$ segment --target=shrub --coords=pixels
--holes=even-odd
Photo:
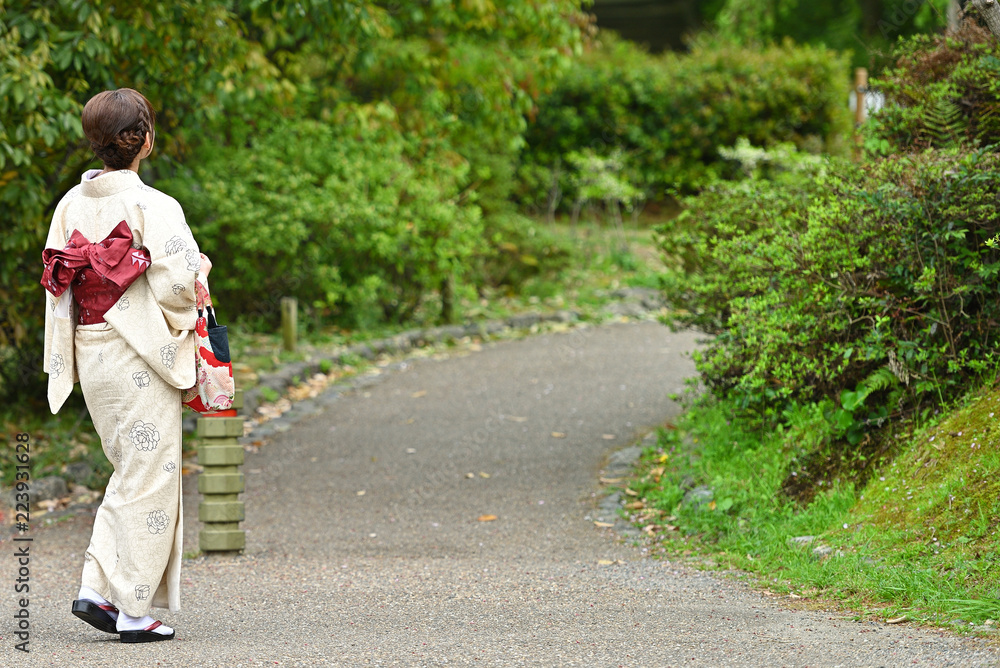
[[[1000,44],[989,32],[967,20],[959,31],[945,35],[922,35],[901,42],[897,48],[895,65],[871,84],[886,95],[888,104],[874,116],[865,130],[867,150],[874,155],[919,151],[932,146],[943,147],[965,144],[996,144],[1000,139]]]
[[[387,105],[342,105],[330,122],[274,118],[258,127],[246,144],[221,148],[211,144],[197,150],[189,162],[194,166],[183,175],[157,184],[178,196],[206,253],[228,264],[212,285],[229,312],[265,315],[276,313],[279,298],[286,295],[352,324],[364,325],[382,321],[401,322],[412,316],[426,296],[432,296],[451,280],[463,280],[467,260],[481,247],[482,233],[478,208],[458,196],[466,177],[466,162],[425,138],[400,133],[393,109]]]
[[[620,153],[626,160],[620,176],[655,199],[662,199],[669,188],[692,191],[726,174],[726,163],[716,147],[732,145],[742,136],[755,145],[768,147],[781,142],[791,142],[803,149],[840,152],[849,126],[844,100],[847,89],[845,57],[822,48],[793,46],[790,42],[765,48],[743,48],[698,41],[689,54],[668,54],[654,57],[625,42],[606,37],[606,44],[576,61],[558,81],[553,91],[540,97],[538,117],[529,125],[526,137],[528,145],[521,158],[519,195],[524,203],[545,211],[558,196],[565,210],[577,199],[570,153],[586,151],[605,158]]]
[[[964,153],[952,148],[894,157],[863,166],[834,162],[782,174],[772,181],[755,180],[716,187],[688,201],[689,209],[675,221],[660,228],[663,248],[677,267],[663,278],[668,295],[679,311],[672,321],[679,326],[697,326],[716,336],[700,354],[697,363],[706,383],[721,395],[737,398],[760,411],[781,407],[791,401],[805,403],[832,400],[841,412],[830,415],[850,442],[859,441],[875,406],[876,418],[896,415],[957,394],[973,378],[994,368],[1000,307],[994,295],[1000,269],[1000,254],[983,243],[1000,230],[995,194],[1000,186],[1000,156],[988,148]]]

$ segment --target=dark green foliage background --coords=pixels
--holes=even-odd
[[[418,319],[450,319],[457,299],[495,285],[514,291],[524,280],[566,267],[571,255],[523,213],[564,153],[591,149],[594,137],[604,137],[599,153],[624,150],[628,158],[623,179],[645,189],[650,200],[664,199],[666,186],[697,187],[721,171],[715,148],[745,135],[765,145],[787,138],[816,149],[833,146],[844,127],[837,111],[844,83],[843,60],[826,50],[782,45],[761,52],[705,42],[688,55],[652,58],[609,37],[599,40],[579,1],[533,2],[392,3],[341,1],[280,2],[201,0],[143,3],[55,0],[27,5],[0,1],[0,198],[4,228],[0,274],[0,396],[42,396],[40,250],[53,206],[94,162],[78,121],[83,102],[99,90],[131,85],[148,96],[158,111],[156,158],[145,162],[142,177],[180,200],[201,246],[216,262],[212,285],[225,317],[251,327],[275,328],[280,296],[298,296],[310,323],[360,327]]]
[[[705,40],[695,43],[689,54],[651,57],[629,43],[602,37],[603,45],[574,62],[549,93],[540,97],[538,119],[527,129],[527,149],[521,156],[521,201],[544,211],[554,181],[562,192],[562,208],[569,209],[577,196],[567,154],[586,149],[604,157],[618,150],[624,155],[624,171],[630,182],[646,191],[648,199],[662,199],[668,190],[691,192],[732,173],[717,148],[731,146],[741,137],[760,147],[787,141],[812,152],[843,153],[851,122],[844,104],[848,66],[844,56],[822,48],[792,46],[791,42],[767,47],[741,47]]]

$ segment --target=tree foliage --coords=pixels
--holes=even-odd
[[[493,187],[493,209],[499,210],[512,167],[503,163],[515,153],[538,94],[579,46],[588,26],[577,0],[534,2],[387,3],[363,0],[124,2],[120,0],[48,0],[37,3],[0,2],[0,201],[3,213],[0,338],[1,392],[39,379],[41,305],[37,280],[41,245],[54,204],[93,162],[78,121],[83,102],[100,90],[125,86],[142,90],[158,111],[157,156],[144,166],[143,179],[188,189],[169,193],[192,206],[191,226],[207,248],[225,248],[229,240],[216,236],[236,223],[210,210],[211,192],[199,188],[196,174],[243,201],[232,203],[267,218],[309,219],[308,205],[323,195],[342,196],[357,209],[350,215],[325,210],[323,225],[347,235],[356,223],[355,243],[338,247],[343,254],[321,270],[314,300],[350,319],[349,309],[364,302],[369,314],[396,300],[401,310],[382,313],[392,320],[412,309],[412,289],[440,289],[447,273],[481,247],[479,222]],[[243,167],[251,148],[274,162],[257,166],[267,172],[280,164],[314,179],[285,180],[283,188],[297,188],[299,197],[265,198],[245,187],[256,178]],[[288,156],[285,141],[306,152],[301,138],[344,143],[329,156]],[[373,258],[379,258],[379,282],[358,273],[357,285],[334,285]],[[382,124],[346,123],[357,135],[321,126],[361,118],[384,118]],[[357,174],[331,159],[362,161]],[[314,171],[322,166],[343,177],[340,183]],[[409,272],[418,277],[410,286],[396,280]],[[384,146],[360,148],[361,136]],[[313,245],[326,242],[316,231],[308,232]],[[370,225],[385,227],[369,240]],[[394,260],[386,257],[393,247],[402,254]],[[405,239],[419,229],[420,243]],[[386,242],[387,229],[402,236]]]

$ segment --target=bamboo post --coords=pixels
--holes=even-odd
[[[866,103],[865,99],[868,88],[868,72],[866,68],[857,68],[855,72],[856,117],[856,123],[859,126],[865,122],[867,116]]]
[[[283,347],[286,352],[294,352],[296,347],[297,337],[297,299],[293,297],[285,297],[281,299],[281,325],[283,341]]]
[[[238,496],[244,489],[244,476],[241,469],[244,458],[243,448],[238,439],[243,433],[243,418],[234,415],[200,417],[197,428],[199,437],[198,460],[203,469],[198,479],[198,490],[203,495],[199,507],[199,519],[204,525],[199,534],[199,547],[202,552],[242,550],[245,546],[245,531],[238,526],[245,516],[244,505]],[[243,391],[237,389],[233,404],[235,410],[243,407]]]

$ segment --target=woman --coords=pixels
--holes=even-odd
[[[56,414],[78,380],[105,453],[114,469],[96,516],[92,537],[84,558],[82,585],[72,613],[104,632],[119,633],[121,642],[147,642],[173,639],[174,631],[148,615],[151,606],[179,610],[179,581],[182,552],[181,467],[181,390],[195,385],[195,279],[199,271],[206,276],[212,265],[201,255],[177,201],[143,184],[137,173],[142,159],[150,157],[155,137],[155,114],[148,100],[132,88],[100,92],[86,104],[82,116],[83,131],[104,168],[87,171],[56,207],[43,256],[43,284],[47,292],[44,370],[49,374],[48,398],[52,412]]]

